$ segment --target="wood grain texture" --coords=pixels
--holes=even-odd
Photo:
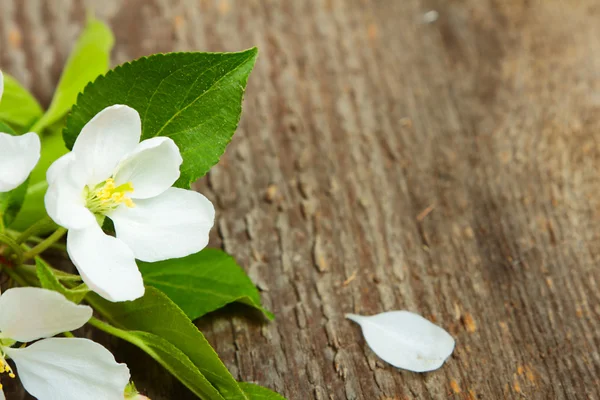
[[[600,199],[600,6],[596,0],[331,0],[292,1],[106,0],[99,2],[72,0],[0,0],[0,67],[21,79],[47,106],[63,64],[85,18],[86,7],[110,24],[116,35],[115,64],[156,52],[187,50],[234,51],[257,45],[261,54],[248,86],[242,123],[224,158],[198,186],[218,206],[218,219],[212,242],[234,255],[262,290],[263,301],[278,317],[268,325],[244,308],[231,307],[198,323],[236,378],[270,387],[291,399],[599,399],[600,379]],[[400,371],[380,361],[366,346],[357,326],[344,319],[344,312],[371,314],[396,308],[418,312],[450,331],[457,340],[456,352],[442,369],[426,375]],[[104,338],[120,359],[131,365],[135,381],[153,400],[194,398],[135,348]],[[437,22],[425,23],[424,14],[431,9],[440,13]]]

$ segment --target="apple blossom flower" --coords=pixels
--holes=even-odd
[[[16,371],[26,391],[40,400],[118,399],[122,397],[130,376],[128,366],[116,362],[112,354],[104,347],[88,339],[80,338],[51,338],[56,334],[80,328],[92,317],[92,309],[88,306],[75,304],[69,301],[60,293],[44,289],[29,287],[7,289],[0,297],[0,378],[6,373],[12,379],[16,375],[5,359],[12,359],[16,366]],[[18,342],[25,343],[37,341],[25,347],[12,347]],[[2,388],[0,383],[0,399],[5,399]]]
[[[49,187],[45,199],[46,208],[49,215],[57,224],[68,229],[67,252],[88,287],[110,301],[126,301],[141,297],[144,292],[143,280],[134,259],[151,262],[186,256],[198,252],[207,245],[209,232],[213,225],[215,213],[212,203],[204,196],[194,191],[171,187],[179,177],[182,158],[179,149],[173,140],[167,137],[157,137],[141,141],[141,121],[137,111],[125,105],[115,105],[102,110],[84,126],[71,151],[56,161],[47,172]],[[101,227],[105,217],[111,218],[117,237],[106,235]]]
[[[39,160],[41,147],[39,138],[37,134],[32,132],[18,136],[14,136],[7,133],[0,132],[0,193],[11,191],[23,183],[27,178]],[[2,97],[4,86],[3,74],[0,70],[0,101]]]

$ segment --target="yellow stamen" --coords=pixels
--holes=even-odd
[[[0,358],[0,374],[5,373],[7,373],[10,378],[15,378],[16,376],[13,371],[11,367],[8,364],[3,358]],[[0,388],[1,390],[1,385]]]
[[[98,185],[94,188],[87,189],[85,197],[87,197],[86,204],[87,208],[95,214],[104,214],[109,211],[114,209],[121,204],[124,204],[130,208],[135,206],[134,202],[126,195],[134,191],[133,184],[129,182],[116,186],[113,178],[109,178],[104,182]]]
[[[123,193],[113,193],[111,197],[111,199],[113,202],[120,203],[123,201],[124,195]]]

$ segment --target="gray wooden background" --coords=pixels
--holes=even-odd
[[[211,246],[222,246],[239,260],[262,291],[263,302],[278,316],[270,325],[239,305],[210,316],[198,323],[236,378],[270,387],[292,400],[383,399],[598,399],[600,382],[600,70],[600,2],[592,0],[219,0],[101,0],[0,0],[0,68],[18,77],[47,106],[63,64],[85,20],[86,9],[91,9],[116,32],[115,64],[160,51],[235,51],[258,45],[261,54],[248,86],[242,123],[224,158],[197,187],[217,204],[218,216]],[[416,311],[449,330],[457,340],[456,352],[442,369],[426,375],[397,370],[379,360],[366,346],[357,326],[344,319],[344,312],[371,314],[396,308]],[[101,337],[132,370],[136,383],[154,399],[193,399],[192,395],[134,347]],[[425,17],[432,9],[440,14],[435,22]]]

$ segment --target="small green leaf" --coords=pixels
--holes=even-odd
[[[175,186],[187,188],[194,181],[203,175],[219,160],[236,129],[241,113],[241,104],[248,77],[254,65],[258,50],[254,48],[242,52],[234,53],[179,53],[159,54],[139,59],[116,68],[86,87],[68,118],[64,136],[67,147],[71,148],[84,125],[99,112],[110,105],[125,104],[137,110],[142,120],[142,140],[158,136],[167,136],[173,139],[179,147],[184,161],[181,167],[181,175]]]
[[[241,302],[256,308],[264,313],[267,318],[273,319],[273,314],[261,307],[259,292],[240,266],[236,263],[235,259],[222,251],[217,249],[205,249],[201,252],[182,258],[174,259],[153,263],[138,263],[146,284],[157,288],[167,295],[193,320],[233,302]]]
[[[8,225],[11,228],[19,231],[23,231],[37,221],[47,216],[44,205],[44,196],[48,186],[45,180],[34,185],[31,185],[27,188],[25,198],[21,208],[14,221]],[[52,231],[52,227],[48,226],[47,232],[41,232],[41,234]]]
[[[59,280],[59,279],[51,267],[44,262],[40,257],[36,257],[36,270],[37,276],[40,281],[42,287],[48,289],[56,291],[64,295],[68,299],[73,302],[79,304],[87,294],[89,291],[88,287],[83,283],[71,289],[64,286]]]
[[[28,179],[25,182],[16,188],[9,192],[0,192],[0,227],[8,227],[15,219],[22,207],[26,195],[28,184]]]
[[[0,132],[2,133],[6,133],[12,135],[16,135],[16,132],[8,125],[7,124],[0,121]]]
[[[13,129],[8,125],[0,121],[0,132],[3,133],[7,133],[13,135],[15,135],[15,133]]]
[[[196,365],[178,348],[165,339],[151,333],[140,331],[130,331],[118,328],[96,320],[91,320],[91,324],[113,335],[131,343],[147,353],[178,379],[195,394],[202,399],[207,400],[225,400],[200,371]]]
[[[52,268],[51,269],[51,270],[54,276],[61,282],[71,282],[71,283],[75,282],[79,283],[83,281],[80,275],[78,275],[70,273],[60,270]],[[69,287],[73,286],[71,284]]]
[[[69,151],[64,144],[61,133],[65,123],[60,123],[55,126],[50,127],[45,134],[41,136],[42,149],[41,150],[40,160],[30,175],[30,179],[35,183],[46,180],[46,173],[48,169],[53,162]]]
[[[115,303],[110,302],[92,293],[87,298],[88,302],[113,325],[121,329],[133,331],[139,331],[158,336],[185,354],[212,385],[216,387],[224,398],[228,400],[249,400],[203,335],[178,306],[171,301],[165,294],[152,287],[147,287],[145,295],[141,298],[134,301]],[[179,375],[175,376],[180,379]]]
[[[248,395],[250,400],[286,400],[285,398],[277,393],[270,390],[261,386],[251,383],[244,382],[240,382],[239,384],[243,391]]]
[[[63,118],[75,103],[78,95],[85,87],[91,81],[108,70],[110,59],[110,52],[114,43],[114,38],[109,28],[103,23],[94,19],[90,19],[72,51],[66,64],[49,108],[43,117],[30,129],[35,132],[39,132]]]
[[[0,119],[10,125],[16,128],[20,133],[24,133],[34,122],[42,116],[43,110],[37,101],[26,89],[21,86],[17,80],[10,76],[5,74],[4,77],[4,90],[3,99],[0,103]]]

